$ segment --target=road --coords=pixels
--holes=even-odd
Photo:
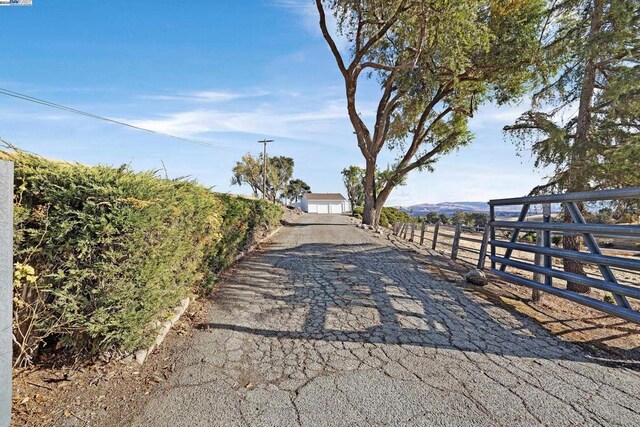
[[[640,373],[610,362],[573,344],[564,342],[531,321],[464,291],[461,286],[437,279],[408,252],[393,247],[385,239],[354,226],[345,216],[307,215],[279,232],[265,250],[249,255],[221,284],[206,320],[185,347],[173,374],[152,396],[133,424],[137,426],[363,426],[378,425],[425,426],[640,425]]]

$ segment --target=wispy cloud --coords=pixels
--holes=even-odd
[[[188,137],[195,137],[206,133],[235,132],[242,133],[261,134],[300,139],[312,139],[320,134],[325,133],[332,127],[326,124],[333,121],[346,121],[346,110],[343,100],[333,100],[325,103],[318,108],[299,112],[290,112],[279,110],[275,106],[266,105],[250,110],[233,112],[220,110],[202,109],[187,110],[163,115],[157,118],[129,121],[135,125],[177,135]]]
[[[185,92],[174,94],[143,95],[138,98],[143,99],[154,100],[173,101],[194,102],[207,103],[219,103],[226,102],[238,99],[260,97],[269,95],[269,92],[261,90],[242,92],[207,90],[208,91]]]
[[[317,37],[323,37],[319,25],[319,16],[314,2],[309,0],[273,0],[273,4],[277,7],[290,10],[301,18],[300,21],[309,33]],[[347,52],[349,45],[348,39],[339,33],[336,19],[330,11],[326,16],[328,29],[334,40],[338,48],[342,53]]]

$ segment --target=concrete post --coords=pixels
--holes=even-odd
[[[14,180],[13,163],[8,161],[0,160],[0,427],[9,427],[11,418],[12,386],[12,324],[13,260],[13,184]]]

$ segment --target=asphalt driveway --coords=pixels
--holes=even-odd
[[[465,292],[462,288],[434,277],[406,252],[393,247],[369,231],[359,229],[343,216],[307,215],[294,225],[284,228],[266,249],[247,257],[222,283],[206,321],[184,348],[174,374],[157,390],[133,424],[141,426],[365,426],[376,425],[427,426],[502,425],[507,426],[640,425],[640,374],[552,336],[535,323]]]

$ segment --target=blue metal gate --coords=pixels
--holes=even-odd
[[[580,203],[628,200],[640,200],[640,187],[622,189],[491,200],[490,205],[489,239],[491,271],[498,276],[509,281],[558,296],[636,323],[640,323],[639,305],[633,306],[628,299],[640,300],[640,259],[625,256],[603,254],[596,238],[611,237],[619,239],[631,239],[633,244],[640,245],[640,225],[623,225],[587,223],[579,207]],[[555,278],[610,292],[615,300],[615,304],[553,285]],[[553,268],[553,258],[560,259],[568,259],[597,267],[597,273],[585,276]],[[552,247],[552,234],[581,236],[588,251],[575,251]],[[522,206],[517,221],[499,219],[496,215],[497,206]],[[572,222],[551,222],[551,204],[561,204],[571,218]],[[513,251],[521,251],[539,255],[542,259],[541,265],[513,259]],[[541,245],[529,244],[517,241],[522,232],[542,233]],[[536,205],[543,205],[543,221],[526,220],[530,207]],[[616,271],[628,271],[636,278],[632,283],[622,284],[616,278]],[[510,272],[508,268],[532,273],[543,276],[544,280],[540,281],[532,280]],[[507,231],[510,235],[509,241],[496,239],[496,230]],[[498,248],[504,253],[498,255]],[[481,254],[481,264],[484,258]]]

